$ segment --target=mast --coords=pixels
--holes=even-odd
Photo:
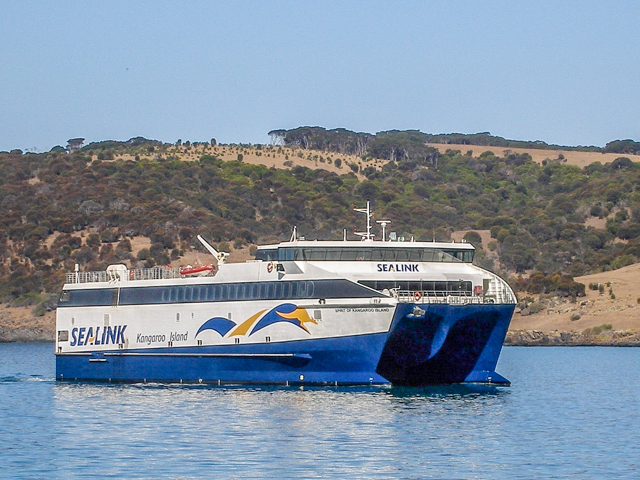
[[[368,200],[365,209],[359,208],[355,208],[354,204],[354,211],[361,213],[365,213],[367,218],[367,228],[366,232],[360,232],[354,231],[354,234],[362,237],[362,240],[373,240],[375,235],[371,233],[371,219],[372,215],[370,211],[370,203]]]

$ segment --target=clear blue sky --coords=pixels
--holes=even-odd
[[[484,131],[512,139],[537,140],[568,145],[601,145],[615,139],[640,138],[640,2],[486,1],[349,2],[189,1],[6,1],[0,6],[0,150],[35,148],[43,152],[76,136],[90,141],[123,140],[139,135],[168,142],[217,140],[222,143],[268,143],[268,130],[313,125],[374,133],[391,129],[417,129],[429,133],[474,133]]]

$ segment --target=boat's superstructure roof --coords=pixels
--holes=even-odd
[[[387,248],[396,250],[401,249],[412,249],[455,250],[459,251],[463,250],[474,251],[475,249],[472,245],[463,241],[459,243],[453,242],[425,242],[405,241],[403,237],[398,237],[396,232],[391,232],[387,238],[386,227],[392,222],[388,220],[380,220],[376,221],[382,228],[381,240],[375,241],[376,235],[372,233],[372,215],[369,201],[367,201],[366,208],[353,208],[357,212],[365,214],[366,218],[366,230],[360,232],[354,231],[354,235],[360,236],[361,240],[347,240],[345,230],[343,240],[308,240],[298,235],[297,227],[294,227],[291,239],[287,242],[258,246],[258,250],[270,250],[289,247],[304,248],[324,248],[341,249]]]
[[[401,248],[411,249],[412,248],[448,249],[465,250],[476,250],[470,243],[462,242],[433,242],[399,241],[349,240],[336,241],[314,240],[297,240],[295,241],[282,242],[277,244],[263,245],[256,247],[260,250],[281,248],[288,247],[327,248],[368,248],[373,247],[392,248],[396,249]]]

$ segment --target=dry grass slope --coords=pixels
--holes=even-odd
[[[608,153],[590,152],[585,152],[570,150],[553,150],[526,148],[511,148],[484,146],[463,145],[449,144],[429,144],[443,154],[448,150],[459,150],[464,153],[471,151],[473,156],[478,156],[487,151],[492,151],[495,155],[500,156],[510,153],[520,154],[527,153],[531,156],[534,161],[540,164],[545,160],[550,160],[555,161],[559,160],[569,165],[573,165],[582,168],[590,164],[597,162],[604,164],[613,162],[617,158],[622,157],[626,157],[635,162],[640,162],[640,155],[633,155]]]

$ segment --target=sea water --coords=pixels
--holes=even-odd
[[[52,344],[0,344],[0,478],[239,478],[370,478],[509,479],[562,478],[597,479],[640,478],[640,348],[505,347],[497,371],[512,381],[511,387],[461,385],[421,388],[379,387],[330,387],[326,388],[100,384],[55,382]]]

